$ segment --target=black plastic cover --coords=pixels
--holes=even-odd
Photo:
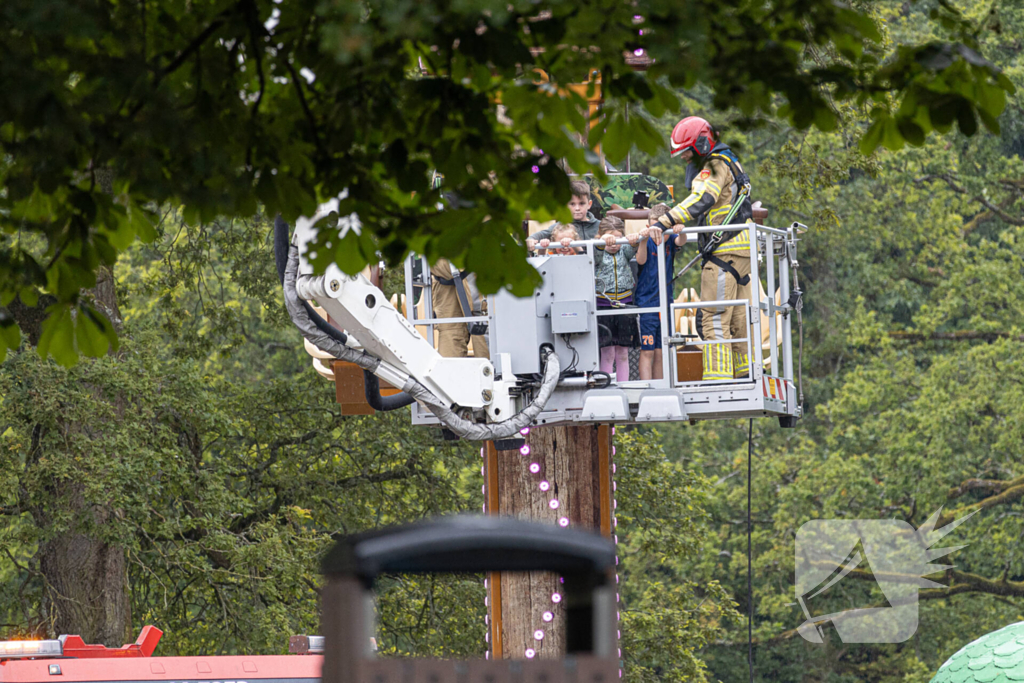
[[[505,517],[474,515],[458,515],[383,529],[347,537],[338,542],[325,558],[322,566],[325,574],[355,576],[369,584],[380,574],[403,573],[478,573],[492,571],[550,571],[587,579],[594,584],[603,583],[607,569],[615,564],[615,546],[610,540],[598,534]]]

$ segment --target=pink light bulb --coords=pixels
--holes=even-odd
[[[535,640],[539,641],[543,640],[544,636],[544,631],[540,629],[539,629],[534,632],[534,636]]]
[[[616,601],[617,603],[620,602],[620,594],[618,593],[616,593]]]
[[[490,651],[486,651],[485,654],[485,659],[489,659],[490,657]]]
[[[616,448],[614,445],[612,448],[612,455],[615,456],[616,454]]]
[[[535,462],[530,464],[529,469],[531,473],[535,474],[539,473],[540,469],[540,464]]]
[[[614,475],[616,472],[616,466],[613,462],[612,469]]]
[[[614,436],[616,431],[614,425],[611,430],[612,435]]]
[[[562,598],[562,596],[557,592],[552,594],[551,598],[552,602],[556,604],[561,602]]]
[[[638,57],[643,55],[644,51],[643,48],[638,48],[634,50],[634,55]]]
[[[486,495],[486,485],[482,485],[481,490],[482,494],[485,495]]]
[[[489,643],[489,633],[485,632],[485,642]]]
[[[525,656],[529,659],[535,658],[536,654],[535,650],[531,648],[527,648],[525,652]]]
[[[480,456],[483,457],[484,457],[485,449],[482,447],[480,450]]]
[[[539,482],[539,488],[540,490],[545,492],[549,490],[550,486],[549,482],[545,481],[543,481]]]
[[[524,444],[520,449],[520,453],[524,456],[528,456],[530,454],[531,450],[530,445],[528,444]]]
[[[562,516],[559,520],[559,525],[564,528],[568,526],[569,522],[568,518]]]
[[[616,584],[618,584],[620,580],[619,576],[620,575],[616,574]]]
[[[617,486],[616,482],[613,481],[613,492],[616,491],[617,491]],[[482,469],[482,475],[483,473],[483,467]]]
[[[560,504],[558,500],[556,499],[552,499],[549,503],[549,507],[553,510],[558,509]]]
[[[553,613],[549,611],[543,613],[542,618],[544,622],[551,622],[553,619]]]
[[[525,427],[520,430],[521,437],[522,436],[527,436],[530,432],[530,427]]]

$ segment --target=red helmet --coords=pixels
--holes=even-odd
[[[710,153],[716,143],[715,134],[710,124],[703,118],[693,116],[682,119],[674,128],[671,135],[671,156],[675,157],[690,149],[697,156],[703,157]]]

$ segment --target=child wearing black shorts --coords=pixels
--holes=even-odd
[[[597,245],[594,251],[596,279],[597,306],[599,311],[603,309],[623,308],[632,304],[634,281],[629,263],[635,254],[640,235],[636,234],[628,236],[630,244],[616,245],[616,240],[623,237],[625,228],[624,222],[620,218],[607,216],[599,223],[598,238],[605,241],[605,246]],[[618,315],[598,316],[601,371],[611,375],[614,367],[617,382],[629,381],[628,349],[637,347],[637,315]]]

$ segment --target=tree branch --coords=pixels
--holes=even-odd
[[[223,26],[229,16],[239,7],[241,3],[237,3],[222,11],[210,24],[165,67],[159,71],[153,85],[156,86],[163,78],[172,73],[182,66],[194,52],[198,50],[219,28]]]
[[[957,518],[969,513],[983,510],[997,506],[1015,502],[1024,497],[1024,484],[1017,484],[995,495],[987,497],[976,503],[960,507],[955,510],[950,511],[940,516],[936,523],[936,528],[941,527]]]
[[[302,82],[293,65],[289,60],[285,59],[283,61],[289,72],[305,116],[310,127],[318,153],[323,157],[324,153],[320,139],[319,130],[311,111],[302,88]]]
[[[993,341],[1004,338],[1019,341],[1024,341],[1024,335],[1016,334],[1004,331],[985,332],[970,330],[960,330],[962,331],[922,333],[905,331],[892,331],[888,333],[891,338],[908,341],[924,341],[931,340],[954,341],[969,341],[974,340]]]
[[[258,9],[253,0],[247,0],[245,4],[250,36],[252,40],[253,49],[260,89],[251,111],[251,118],[254,122],[258,113],[265,91],[265,79],[262,62],[262,52],[259,47],[260,43],[258,34],[264,32],[263,27],[259,22]],[[251,153],[251,149],[247,153]]]
[[[949,490],[947,493],[947,499],[954,499],[959,497],[972,490],[985,489],[993,491],[998,493],[1017,486],[1024,484],[1024,476],[1009,480],[990,480],[973,478],[964,481],[957,487]]]
[[[980,195],[973,195],[972,199],[980,204],[1006,222],[1018,226],[1024,226],[1024,219],[1011,216],[1000,207]],[[953,190],[959,194],[967,195],[971,196],[969,192],[962,186],[957,183],[949,174],[935,174],[933,175],[927,175],[912,181],[916,184],[919,184],[930,181],[937,180],[942,180]]]

